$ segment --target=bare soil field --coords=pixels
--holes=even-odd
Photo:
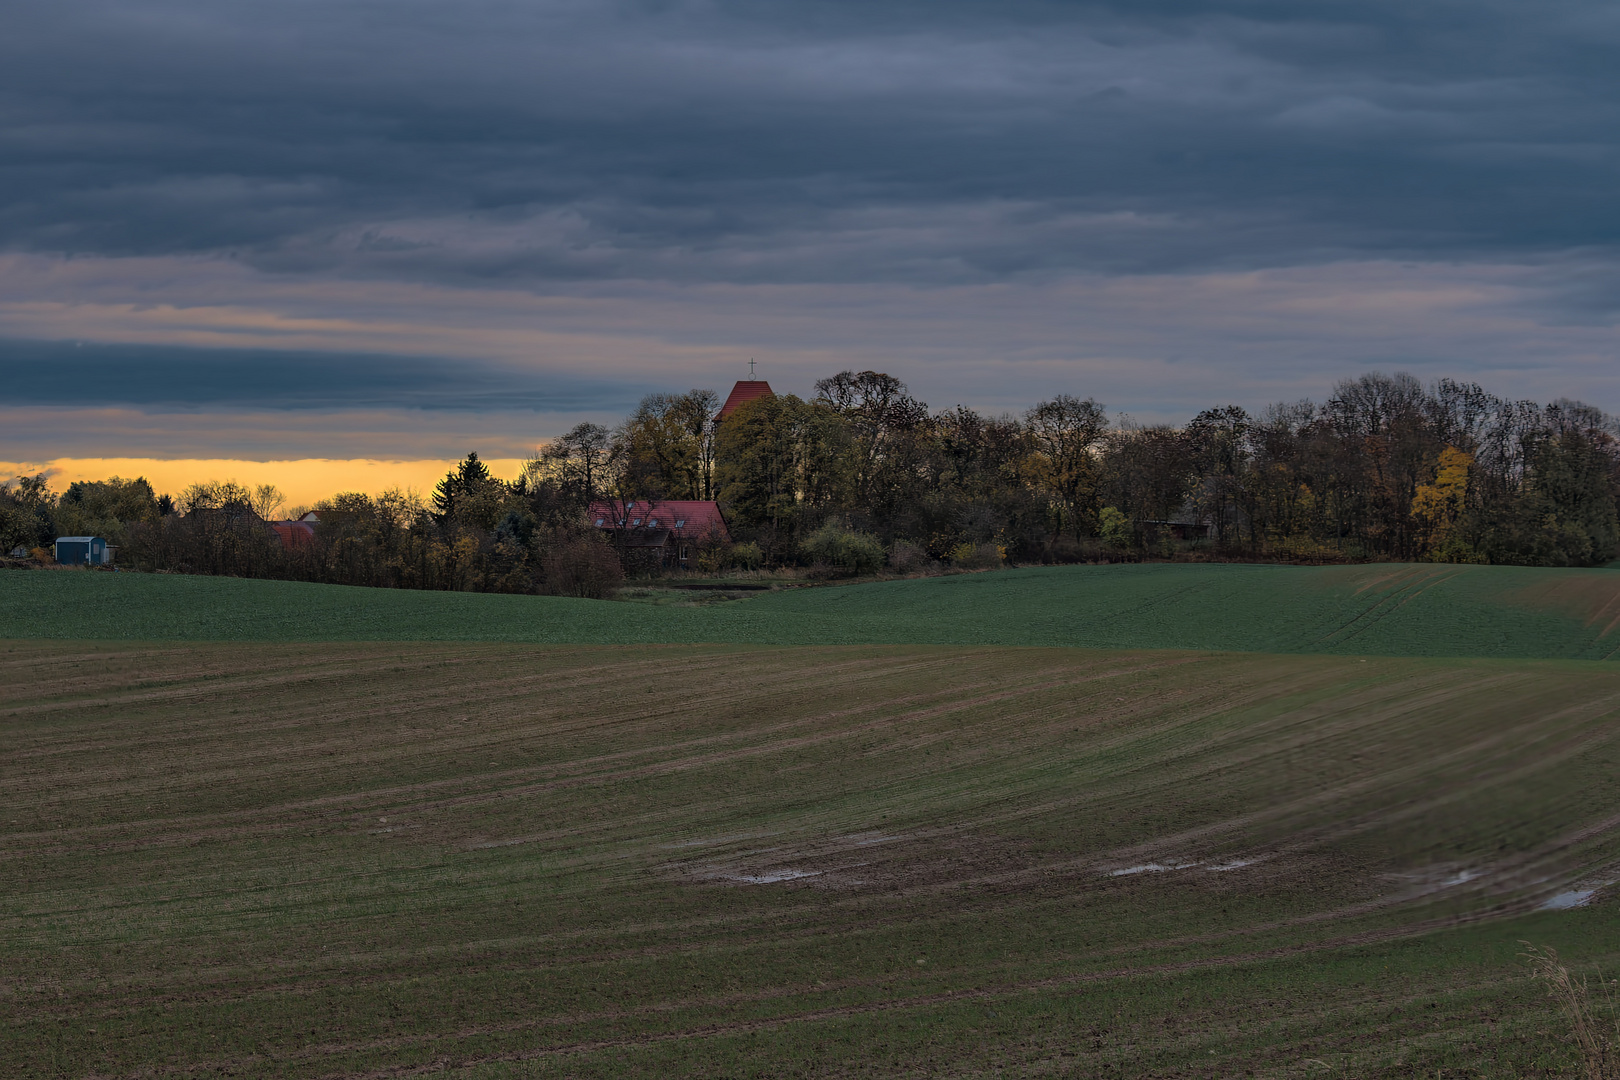
[[[1620,671],[1605,663],[927,646],[798,647],[116,643],[0,642],[0,1004],[0,1070],[18,1076],[1033,1076],[1542,1076],[1573,1068],[1563,1023],[1519,960],[1522,939],[1555,946],[1584,971],[1616,961],[1620,931],[1606,892],[1620,873]]]

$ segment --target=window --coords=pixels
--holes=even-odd
[[[626,509],[633,511],[635,507],[635,501],[631,501],[626,504]]]
[[[687,561],[689,557],[689,548],[683,544],[680,548],[679,560],[683,562]]]
[[[675,528],[680,529],[685,527],[686,523],[686,519],[678,519],[675,523]],[[685,558],[684,554],[682,557]]]
[[[605,519],[601,518],[597,518],[595,523],[596,527],[604,527]]]
[[[635,518],[632,523],[633,526],[639,526],[643,523],[641,518]]]
[[[656,528],[658,525],[658,521],[655,517],[649,520],[649,527]]]

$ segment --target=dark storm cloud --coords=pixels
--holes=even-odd
[[[160,410],[220,409],[293,410],[343,408],[471,411],[622,412],[631,408],[647,388],[554,374],[513,371],[474,362],[365,354],[59,342],[0,339],[1,406],[124,406]]]
[[[1543,260],[1574,251],[1605,264],[1620,235],[1615,134],[1620,128],[1620,13],[1600,2],[1118,3],[669,3],[155,2],[9,5],[0,51],[0,244],[16,249],[103,255],[227,251],[268,270],[447,280],[971,281],[1074,271],[1161,271],[1288,265],[1344,258]],[[1612,276],[1598,273],[1580,303],[1611,304]]]

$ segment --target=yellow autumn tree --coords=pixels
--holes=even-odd
[[[1411,511],[1426,547],[1433,549],[1445,547],[1450,534],[1465,508],[1470,473],[1474,461],[1473,456],[1448,445],[1440,454],[1436,463],[1436,475],[1430,483],[1419,486],[1414,494]]]

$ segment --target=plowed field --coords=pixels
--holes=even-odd
[[[1585,967],[1620,958],[1620,929],[1603,890],[1620,872],[1620,671],[1607,664],[935,646],[758,647],[14,642],[0,646],[0,1003],[0,1070],[27,1076],[850,1076],[1533,1076],[1572,1065],[1561,1022],[1517,960],[1520,939],[1554,945]]]

